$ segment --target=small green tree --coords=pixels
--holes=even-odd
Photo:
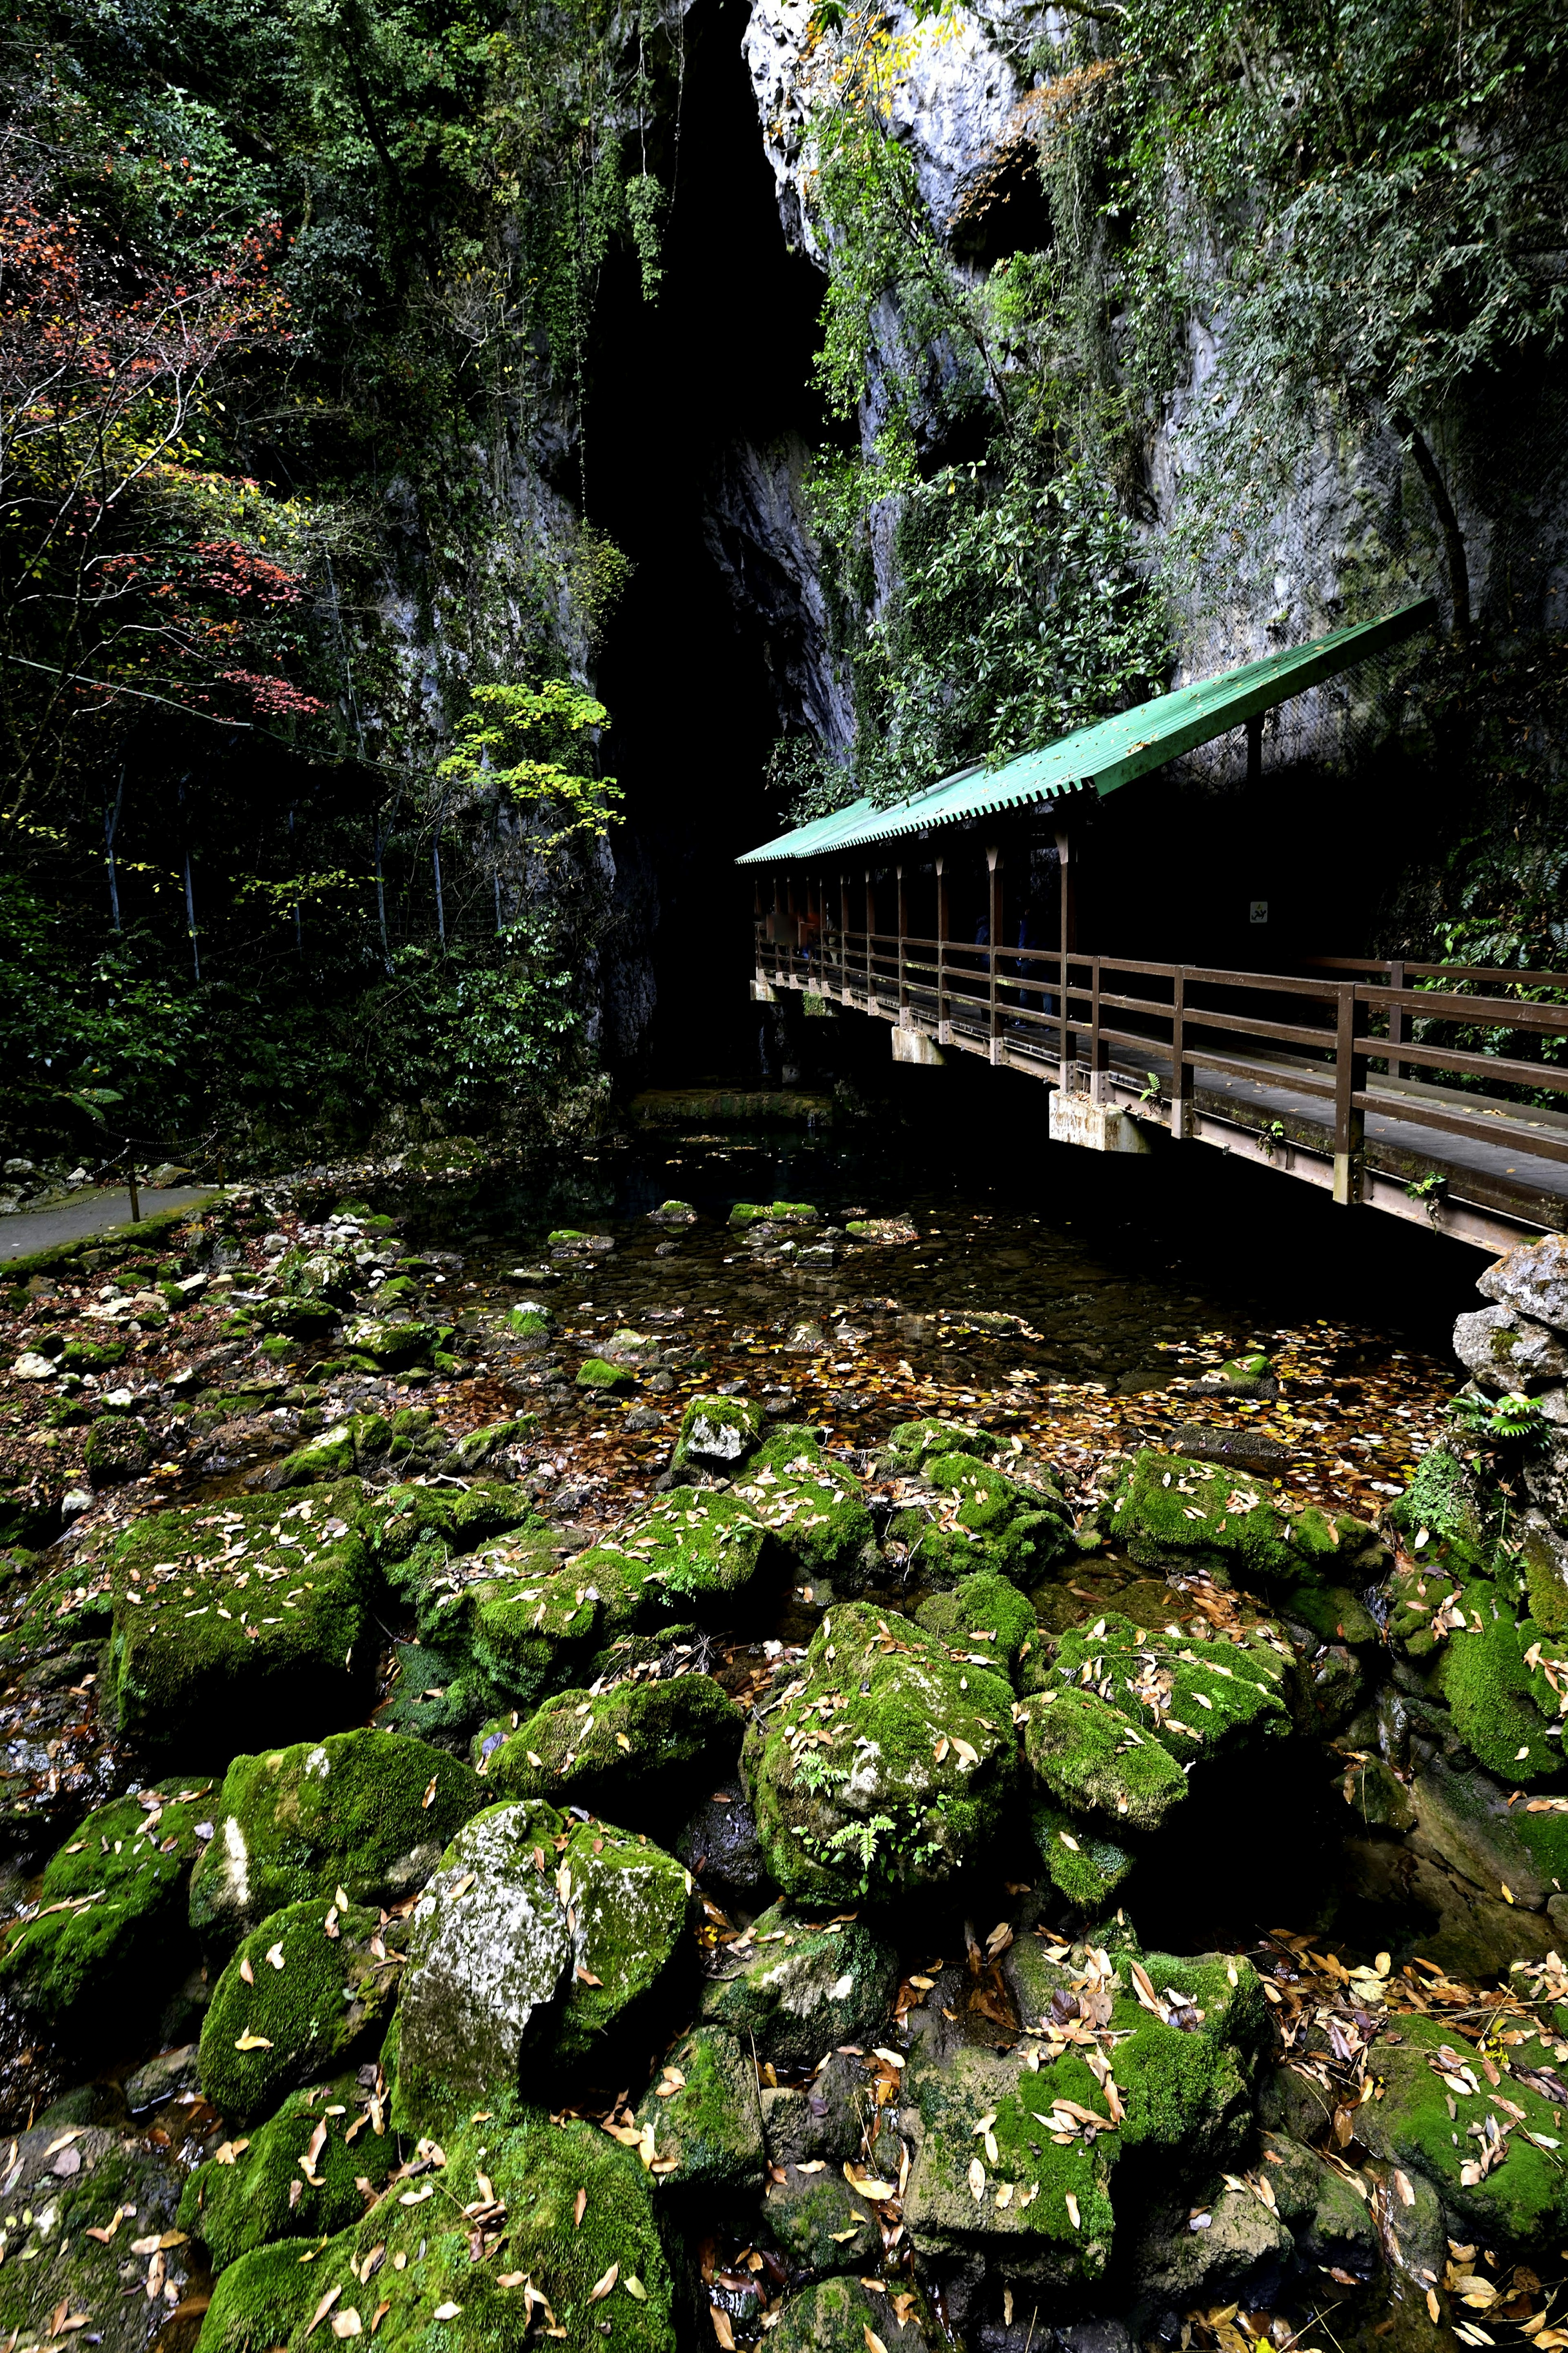
[[[457,723],[454,751],[437,765],[437,776],[445,796],[473,789],[503,790],[517,807],[535,816],[544,831],[536,847],[546,855],[574,838],[602,839],[621,816],[622,792],[615,779],[595,774],[597,733],[610,723],[605,706],[566,679],[550,679],[537,688],[518,684],[490,684],[470,690],[471,709]]]

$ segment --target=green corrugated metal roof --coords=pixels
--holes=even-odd
[[[1436,618],[1436,602],[1428,597],[1373,622],[1346,627],[1299,649],[1269,656],[1151,700],[992,769],[973,765],[900,802],[878,809],[864,797],[838,812],[768,841],[738,858],[739,865],[805,860],[998,811],[1057,799],[1090,786],[1102,796],[1408,636]]]

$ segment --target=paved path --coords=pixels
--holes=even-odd
[[[61,1244],[131,1225],[130,1198],[124,1187],[85,1190],[55,1207],[16,1213],[0,1219],[0,1264]],[[215,1198],[221,1188],[211,1187],[175,1187],[158,1188],[144,1187],[139,1191],[143,1219],[194,1207]]]

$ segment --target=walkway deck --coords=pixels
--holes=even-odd
[[[778,936],[778,919],[758,924],[755,994],[800,991],[823,1013],[846,1008],[891,1023],[899,1059],[932,1062],[957,1050],[1038,1078],[1053,1088],[1052,1134],[1102,1149],[1137,1151],[1173,1142],[1198,1142],[1328,1190],[1343,1205],[1375,1208],[1495,1253],[1543,1230],[1568,1231],[1568,1113],[1530,1103],[1530,1093],[1568,1093],[1568,1070],[1550,1059],[1568,1048],[1568,976],[1330,962],[1303,976],[1234,972],[1068,954],[1064,1025],[1061,952],[1006,949],[998,955],[946,941],[799,926],[808,942]],[[1508,1055],[1474,1050],[1475,1032],[1510,1031]],[[1521,985],[1562,994],[1556,1006],[1501,994]]]

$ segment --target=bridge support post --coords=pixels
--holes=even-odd
[[[1388,1067],[1390,1078],[1397,1080],[1408,1076],[1407,1065],[1397,1056],[1396,1048],[1405,1041],[1406,1017],[1404,1007],[1391,1005],[1388,1010],[1388,1038],[1391,1050]],[[1388,984],[1391,989],[1403,990],[1405,985],[1405,965],[1401,958],[1390,962]]]
[[[1003,933],[1003,853],[999,847],[988,846],[985,852],[989,877],[988,918],[989,955],[989,1034],[990,1058],[994,1063],[1001,1059],[1001,1011],[999,991],[1000,953]]]
[[[898,971],[898,997],[900,1026],[905,1026],[910,1000],[907,974],[908,895],[905,867],[901,862],[895,869],[897,887]]]
[[[951,1044],[952,1035],[947,990],[947,948],[950,933],[950,886],[945,860],[940,856],[935,859],[937,891],[937,1035],[939,1044]]]
[[[1170,1099],[1170,1134],[1173,1140],[1191,1140],[1194,1134],[1193,1067],[1184,1060],[1184,968],[1178,966],[1174,974],[1172,1029],[1172,1064]]]
[[[1100,1035],[1100,964],[1098,955],[1090,958],[1090,1027],[1089,1045],[1089,1094],[1092,1103],[1102,1104],[1110,1101],[1110,1062],[1109,1047]]]
[[[1342,985],[1338,991],[1335,1065],[1335,1120],[1332,1198],[1339,1206],[1353,1206],[1361,1200],[1364,1171],[1364,1108],[1354,1100],[1366,1092],[1368,1064],[1364,1048],[1367,1009],[1354,985]]]

